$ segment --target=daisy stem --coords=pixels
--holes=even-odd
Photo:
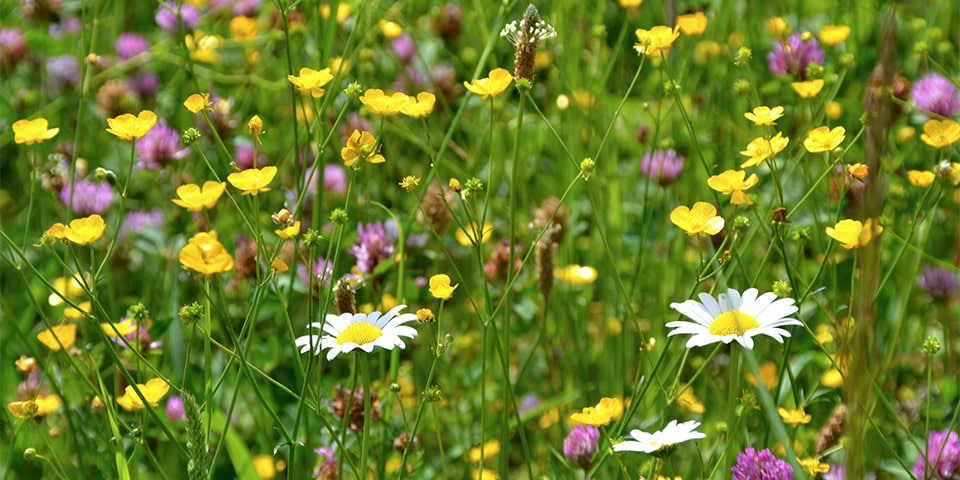
[[[728,411],[726,449],[723,460],[724,465],[729,465],[736,454],[738,444],[735,440],[736,427],[738,415],[737,394],[739,390],[740,366],[741,366],[739,345],[735,345],[731,343],[730,348],[728,371],[729,376],[728,385],[728,402],[727,407]],[[758,374],[756,377],[762,386],[762,378]]]
[[[369,444],[368,439],[372,428],[371,417],[371,382],[369,366],[369,361],[366,353],[358,352],[359,364],[363,386],[364,419],[363,432],[361,439],[361,454],[360,465],[361,479],[367,479],[367,460]]]
[[[708,356],[701,364],[697,371],[686,381],[682,389],[679,390],[673,397],[673,402],[680,398],[687,389],[691,388],[694,382],[699,376],[711,363],[713,358],[715,357],[722,345],[719,342]],[[680,373],[683,369],[682,364],[680,370],[679,368],[675,386],[679,383]],[[683,362],[685,362],[689,351],[689,349],[684,352]]]

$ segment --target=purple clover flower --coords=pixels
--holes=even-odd
[[[960,278],[952,271],[935,267],[927,264],[918,280],[919,287],[935,298],[940,299],[946,298],[955,293],[960,289]]]
[[[27,45],[21,30],[16,28],[0,28],[0,71],[11,69],[21,60],[27,55]]]
[[[542,402],[537,394],[533,393],[527,393],[521,397],[518,408],[518,415],[522,417],[535,409],[541,407]]]
[[[913,468],[912,472],[915,477],[923,479],[938,475],[943,480],[960,478],[960,438],[956,432],[948,430],[930,431],[927,442],[926,455],[922,452]]]
[[[591,466],[591,459],[598,449],[599,431],[596,427],[581,424],[573,428],[564,440],[563,445],[563,453],[568,462],[579,467],[584,470],[588,470]]]
[[[159,170],[175,160],[179,160],[186,157],[191,151],[189,147],[184,147],[180,142],[180,135],[178,131],[168,126],[164,119],[160,119],[150,131],[140,139],[136,141],[136,148],[138,155],[138,162],[135,167],[139,170]]]
[[[671,148],[667,150],[658,150],[645,154],[641,166],[641,170],[651,181],[659,184],[664,187],[669,185],[674,182],[679,175],[684,165],[684,157]]]
[[[314,452],[321,456],[324,461],[314,473],[314,478],[325,479],[333,479],[338,478],[339,468],[339,463],[336,459],[334,450],[332,446],[326,446],[314,449]]]
[[[130,32],[126,32],[119,35],[115,43],[115,50],[117,55],[120,60],[128,60],[149,50],[150,46],[149,42],[142,36],[136,33]]]
[[[159,82],[158,77],[152,73],[141,73],[128,79],[127,84],[127,88],[135,94],[142,100],[145,100],[153,97],[157,89]]]
[[[409,34],[404,33],[400,36],[393,39],[391,43],[392,49],[399,60],[404,63],[409,63],[413,58],[416,52],[416,46],[412,38]]]
[[[793,74],[802,79],[805,78],[807,66],[811,63],[823,64],[824,56],[824,51],[820,48],[815,38],[803,41],[800,33],[794,33],[788,39],[785,45],[782,39],[775,44],[773,52],[769,52],[767,56],[771,72],[778,75]]]
[[[382,261],[392,258],[395,252],[396,236],[389,237],[382,221],[365,225],[359,222],[357,227],[358,233],[357,243],[347,251],[357,259],[357,266],[363,274],[371,274],[376,266]]]
[[[159,208],[155,208],[149,211],[145,210],[133,210],[127,213],[122,222],[118,235],[118,239],[125,239],[129,233],[135,234],[147,228],[159,228],[163,226],[164,218],[162,212]]]
[[[72,17],[65,17],[58,23],[51,23],[48,28],[48,31],[51,37],[58,40],[62,38],[64,34],[73,34],[78,32],[82,29],[82,24],[79,19]]]
[[[180,31],[177,17],[177,7],[176,3],[168,0],[159,6],[155,19],[158,25],[170,34],[176,34]],[[195,29],[199,19],[199,11],[192,5],[186,2],[179,8],[185,30],[191,31]]]
[[[59,197],[61,201],[64,205],[70,205],[72,194],[73,209],[74,213],[84,216],[95,214],[103,214],[115,200],[116,196],[113,188],[107,183],[92,182],[87,180],[81,179],[72,186],[68,183],[64,184],[63,188],[60,192]]]
[[[254,168],[254,155],[255,151],[253,143],[244,141],[238,143],[235,147],[234,156],[234,160],[238,167],[243,170],[251,168]],[[256,164],[257,168],[262,168],[266,163],[267,159],[262,153],[257,153],[256,160]]]
[[[347,188],[347,176],[345,168],[339,164],[330,163],[324,166],[324,189],[339,196],[345,195]]]
[[[63,55],[48,59],[46,63],[46,69],[50,88],[59,91],[74,89],[80,85],[81,77],[80,66],[78,61],[73,55]]]
[[[822,480],[848,480],[845,469],[845,465],[834,465],[836,466],[831,466],[829,472],[825,473],[821,476]],[[863,480],[876,480],[876,475],[872,473],[864,475]]]
[[[785,461],[778,459],[767,449],[757,452],[752,446],[748,446],[744,451],[739,453],[737,457],[737,463],[731,470],[733,474],[733,480],[793,480],[794,476],[791,466]]]
[[[234,16],[255,16],[261,5],[261,0],[211,0],[209,3],[210,10],[217,10],[221,9],[225,10],[229,9]]]
[[[919,78],[913,85],[911,89],[911,98],[918,109],[936,113],[945,117],[951,117],[960,112],[960,97],[956,86],[946,77],[934,72]]]
[[[317,293],[322,289],[329,288],[333,272],[332,263],[321,257],[314,261],[312,267],[312,271],[308,271],[306,264],[299,264],[297,268],[298,278],[307,286],[309,290]]]
[[[168,419],[172,422],[178,422],[186,420],[186,416],[183,403],[182,397],[174,395],[169,398],[166,403],[165,410]]]

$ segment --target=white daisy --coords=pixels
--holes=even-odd
[[[700,422],[692,421],[677,424],[677,420],[673,420],[662,429],[653,433],[649,433],[636,429],[631,431],[630,436],[634,439],[621,442],[613,445],[613,450],[618,452],[627,451],[649,453],[658,456],[664,456],[672,451],[675,445],[691,440],[705,438],[705,434],[695,430],[700,426]]]
[[[413,328],[402,324],[417,320],[417,315],[413,313],[398,314],[407,305],[398,305],[384,314],[373,312],[368,315],[360,313],[355,314],[345,313],[340,315],[328,314],[324,323],[316,322],[310,324],[311,328],[321,329],[326,334],[320,338],[316,335],[308,335],[297,338],[295,342],[301,353],[313,352],[317,356],[323,350],[329,349],[327,360],[332,360],[340,354],[360,349],[370,354],[376,346],[390,351],[395,347],[406,348],[400,337],[415,338],[418,332]]]
[[[752,349],[754,344],[752,337],[759,335],[768,335],[783,344],[783,337],[789,337],[790,333],[781,327],[789,325],[803,325],[798,319],[788,318],[799,310],[792,298],[778,299],[776,294],[769,292],[759,296],[757,288],[751,288],[741,293],[729,288],[726,294],[719,294],[717,299],[706,293],[699,294],[700,302],[689,300],[679,303],[671,303],[670,307],[694,321],[675,321],[667,323],[666,327],[674,329],[667,335],[689,334],[694,335],[687,341],[686,348],[702,346],[718,342],[728,344],[735,340],[745,348]]]

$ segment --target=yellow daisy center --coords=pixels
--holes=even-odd
[[[383,333],[381,329],[373,324],[360,322],[352,324],[343,330],[337,337],[336,341],[339,346],[348,342],[352,342],[361,345],[370,343],[381,337]]]
[[[723,336],[734,334],[739,336],[752,329],[760,326],[754,317],[739,311],[727,311],[716,317],[709,327],[709,331],[712,335]]]

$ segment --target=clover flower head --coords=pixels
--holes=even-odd
[[[110,206],[116,199],[116,195],[113,188],[109,183],[103,182],[94,182],[82,179],[71,185],[70,183],[65,184],[60,192],[59,197],[64,206],[72,203],[74,212],[81,215],[101,214],[105,213]]]
[[[945,117],[951,117],[960,112],[960,95],[957,88],[951,80],[935,71],[916,80],[911,87],[910,96],[914,104],[918,109],[932,112]]]
[[[589,470],[593,455],[597,452],[600,434],[599,430],[594,426],[581,424],[574,427],[563,441],[563,452],[565,457],[570,464],[576,465],[585,470]]]
[[[813,37],[804,41],[800,32],[791,35],[785,43],[782,39],[777,41],[772,52],[768,53],[768,61],[771,72],[778,75],[793,74],[805,80],[807,66],[811,63],[822,65],[824,60],[824,52]]]
[[[925,452],[921,452],[912,470],[913,475],[918,478],[932,478],[953,479],[960,475],[960,437],[955,431],[943,430],[941,431],[931,431],[928,437]]]
[[[651,152],[647,152],[642,159],[641,168],[642,173],[648,177],[653,182],[665,187],[673,183],[681,173],[685,160],[683,155],[679,154],[673,149],[657,150]]]
[[[390,234],[382,221],[366,224],[358,223],[357,228],[358,233],[357,242],[347,251],[357,259],[357,265],[360,271],[365,274],[371,274],[380,262],[392,258],[395,253],[395,245],[397,237]]]
[[[311,268],[301,262],[297,267],[297,275],[299,280],[308,287],[309,291],[317,293],[322,289],[329,288],[333,274],[332,263],[321,257],[313,261]]]
[[[169,34],[177,34],[179,30],[178,12],[184,28],[187,32],[195,29],[199,20],[200,14],[196,7],[188,2],[184,2],[179,6],[173,0],[168,0],[159,5],[155,18],[156,23]]]
[[[922,289],[935,298],[942,299],[950,296],[960,290],[960,278],[957,274],[950,270],[940,268],[930,265],[926,265],[922,273],[918,279],[918,285]]]
[[[191,151],[189,147],[183,146],[180,142],[180,133],[168,125],[165,120],[160,119],[154,127],[136,142],[136,150],[138,154],[138,160],[135,167],[139,170],[159,170],[173,161],[185,158]]]
[[[142,36],[136,33],[130,32],[126,32],[119,35],[116,41],[115,46],[117,57],[121,60],[128,60],[149,50],[149,42]]]
[[[81,74],[79,61],[72,55],[63,55],[47,59],[45,64],[49,86],[53,91],[61,91],[74,89],[80,86],[81,78]]]
[[[737,457],[737,463],[731,468],[733,480],[763,480],[768,479],[789,480],[793,480],[794,473],[789,463],[785,461],[778,459],[767,449],[757,452],[753,446],[748,446],[744,451],[739,453]]]

